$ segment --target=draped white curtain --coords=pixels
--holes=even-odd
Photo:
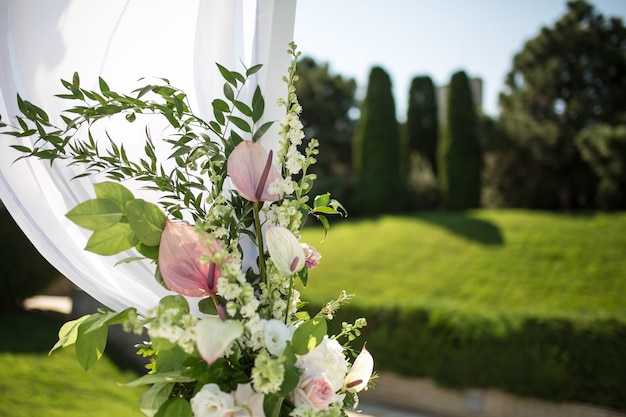
[[[266,102],[265,120],[279,120],[285,112],[274,105],[277,98],[287,96],[283,77],[289,64],[287,45],[292,40],[296,0],[116,0],[98,1],[76,0],[0,0],[0,112],[5,122],[18,113],[16,94],[43,108],[53,117],[69,104],[53,97],[64,90],[59,79],[69,80],[76,70],[81,76],[81,85],[89,89],[97,89],[98,76],[102,76],[114,91],[129,93],[140,84],[136,81],[142,77],[164,77],[188,94],[191,106],[204,120],[210,120],[212,100],[221,96],[223,81],[216,69],[216,62],[234,70],[260,63],[264,65],[255,80],[261,86]],[[20,227],[42,255],[63,274],[98,301],[115,310],[133,306],[142,312],[153,306],[168,292],[155,282],[152,264],[137,262],[115,265],[117,261],[128,256],[102,257],[83,250],[89,235],[64,217],[67,212],[82,201],[93,197],[92,178],[70,180],[80,169],[28,158],[13,162],[20,154],[8,146],[19,141],[8,136],[0,136],[0,198]],[[131,124],[114,127],[141,146],[143,142],[141,130],[133,132]],[[266,148],[277,148],[276,131],[264,135]]]

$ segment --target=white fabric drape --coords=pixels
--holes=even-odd
[[[53,97],[62,91],[61,78],[70,80],[74,70],[80,73],[82,86],[96,90],[98,76],[102,76],[115,91],[128,93],[138,86],[137,79],[148,76],[165,77],[188,94],[192,108],[207,121],[211,119],[211,100],[221,96],[223,82],[215,66],[216,62],[234,70],[241,70],[241,62],[249,66],[259,63],[265,65],[255,80],[261,86],[266,102],[265,120],[279,120],[285,111],[274,105],[277,98],[286,96],[285,84],[281,80],[289,64],[286,45],[292,40],[296,0],[188,0],[177,2],[166,0],[109,0],[105,2],[78,0],[0,0],[0,112],[5,122],[18,113],[16,93],[45,109],[50,116],[57,115],[67,103]],[[42,255],[63,274],[100,302],[115,310],[133,306],[142,312],[153,306],[168,292],[155,282],[150,263],[114,264],[129,255],[102,257],[83,250],[88,234],[64,217],[67,212],[82,201],[93,197],[92,179],[70,180],[80,169],[28,158],[14,163],[19,154],[8,146],[17,140],[7,136],[0,136],[0,198],[20,227]],[[264,138],[266,148],[277,147],[277,136],[270,131]],[[129,130],[125,135],[131,138],[142,133]],[[133,129],[129,124],[117,129]]]

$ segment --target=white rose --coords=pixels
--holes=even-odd
[[[343,352],[342,346],[336,341],[325,336],[322,342],[314,349],[305,355],[299,357],[296,366],[302,369],[324,374],[330,382],[334,392],[342,388],[348,369],[348,363]]]
[[[265,345],[270,354],[278,357],[281,356],[286,346],[287,341],[291,339],[292,334],[290,329],[281,321],[274,319],[269,320],[262,320]]]
[[[231,394],[222,392],[217,384],[205,384],[201,389],[190,401],[190,402],[194,417],[232,417],[239,411],[239,407],[235,406],[233,397]]]

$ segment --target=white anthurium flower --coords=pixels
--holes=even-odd
[[[346,377],[345,384],[346,389],[348,392],[355,393],[364,389],[367,385],[372,374],[374,363],[372,355],[371,355],[364,346],[362,350],[355,360]]]
[[[283,227],[277,226],[272,226],[267,229],[266,236],[266,242],[270,257],[279,272],[285,275],[291,275],[301,270],[305,265],[306,257],[303,249],[298,240],[291,231]]]
[[[233,320],[223,320],[218,317],[208,317],[201,320],[196,324],[197,344],[198,351],[202,357],[209,365],[222,356],[233,342],[244,333],[244,327],[241,322]]]

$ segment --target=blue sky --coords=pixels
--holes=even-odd
[[[483,111],[491,115],[498,114],[497,97],[503,87],[504,79],[511,67],[513,56],[522,49],[525,42],[537,35],[543,26],[550,26],[566,12],[566,0],[386,0],[298,0],[294,38],[303,54],[311,56],[320,62],[329,62],[331,72],[356,79],[359,87],[358,96],[364,95],[370,69],[375,65],[383,67],[392,78],[397,115],[400,120],[405,120],[407,96],[411,80],[415,75],[430,75],[437,86],[447,84],[452,74],[462,68],[471,77],[483,78]],[[626,21],[626,0],[592,0],[593,7],[606,16],[619,16]]]

